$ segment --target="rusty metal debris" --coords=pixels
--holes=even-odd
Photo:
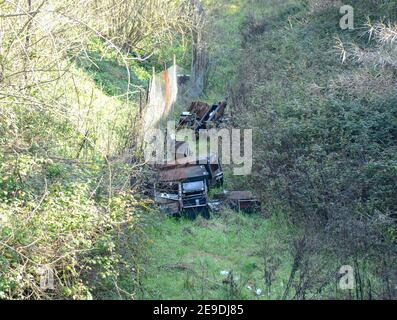
[[[211,187],[223,185],[224,176],[220,162],[218,158],[214,153],[206,157],[188,157],[177,159],[174,161],[163,164],[158,164],[156,167],[158,171],[157,183],[155,185],[155,200],[163,211],[170,215],[177,216],[183,212],[190,218],[195,218],[199,214],[209,219],[208,192]]]
[[[225,204],[234,210],[241,212],[248,213],[252,213],[258,211],[260,211],[261,207],[261,203],[251,192],[247,191],[227,191],[225,190],[222,194],[218,194],[214,196],[215,200]]]
[[[178,169],[180,170],[175,172],[183,172],[187,178],[189,170],[195,170],[196,167],[204,167],[206,171],[206,183],[208,188],[213,187],[219,187],[223,186],[224,175],[220,161],[216,154],[211,153],[207,156],[196,157],[194,156],[177,158],[173,161],[162,164],[157,164],[156,168],[160,170],[160,176],[165,172],[172,172],[171,169]],[[174,177],[178,180],[177,176]]]
[[[208,173],[204,165],[192,165],[194,166],[172,167],[164,167],[159,170],[158,181],[155,185],[155,201],[160,205],[160,209],[172,216],[177,216],[184,212],[186,213],[189,218],[196,218],[198,214],[202,214],[204,217],[209,218],[208,199],[208,188],[207,181]]]
[[[211,106],[206,103],[197,101],[199,102],[192,102],[190,106],[187,111],[181,114],[177,128],[179,130],[186,128],[194,130],[198,134],[199,130],[204,129],[209,129],[214,127],[218,127],[222,123],[224,119],[224,115],[227,105],[227,101],[220,102]]]
[[[154,197],[161,210],[171,216],[181,216],[182,214],[191,219],[195,218],[200,214],[206,218],[210,218],[210,211],[219,211],[221,207],[226,205],[235,210],[243,212],[250,213],[260,210],[260,203],[249,191],[225,191],[221,194],[215,196],[213,200],[210,200],[208,193],[211,188],[218,188],[223,186],[224,180],[224,175],[220,161],[216,154],[210,154],[206,156],[194,157],[190,149],[189,144],[183,141],[175,141],[175,154],[172,161],[164,163],[158,163],[153,166],[157,171],[157,176],[154,188]],[[195,130],[196,134],[201,129],[207,129],[218,126],[223,120],[227,102],[220,102],[211,106],[203,102],[193,102],[189,107],[187,112],[182,113],[177,129],[187,128]]]

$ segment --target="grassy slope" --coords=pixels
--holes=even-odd
[[[267,298],[263,278],[263,262],[267,255],[261,248],[267,247],[273,251],[278,248],[278,254],[272,257],[279,259],[280,267],[276,278],[283,279],[288,271],[288,258],[279,243],[274,230],[280,231],[284,228],[275,215],[271,220],[256,216],[246,216],[227,211],[221,215],[209,221],[201,219],[194,221],[164,219],[158,226],[148,229],[148,235],[153,241],[150,257],[145,267],[144,288],[143,294],[137,298],[154,299],[259,299]],[[274,285],[271,292],[271,297],[280,297],[285,282],[280,281]],[[226,271],[233,275],[233,282],[230,276],[224,275],[221,271]],[[258,287],[262,290],[262,294],[258,297],[255,292]]]
[[[267,219],[257,215],[247,216],[227,211],[209,221],[178,221],[165,218],[161,214],[146,227],[147,236],[152,242],[147,260],[143,267],[142,289],[137,298],[146,299],[254,299],[281,298],[291,269],[290,249],[283,241],[292,230],[278,213]],[[326,87],[330,79],[347,67],[338,64],[338,56],[333,47],[335,30],[339,16],[336,10],[332,18],[327,14],[317,15],[314,28],[305,18],[306,13],[301,17],[297,15],[291,20],[287,19],[303,8],[294,8],[295,0],[281,2],[268,0],[266,5],[261,5],[260,10],[247,4],[249,0],[224,0],[218,1],[206,0],[210,20],[210,37],[211,71],[209,87],[204,98],[210,102],[223,99],[231,85],[238,79],[238,70],[244,63],[245,53],[241,45],[241,27],[247,15],[267,17],[272,28],[263,35],[255,46],[247,49],[255,53],[256,60],[246,68],[247,73],[261,70],[252,98],[260,106],[270,103],[282,112],[291,112],[286,106],[286,101],[294,105],[322,105],[323,100],[312,87]],[[88,70],[95,81],[108,95],[116,95],[125,92],[125,72],[123,67],[109,60],[102,60],[93,55],[95,61],[100,67],[101,71]],[[267,294],[264,273],[265,264],[273,270],[271,291]],[[228,187],[234,184],[244,184],[244,179],[239,181],[228,174],[226,182]],[[143,70],[141,75],[134,76],[132,82],[137,83],[147,79],[147,73]],[[221,270],[232,272],[233,278],[221,274]],[[263,291],[259,297],[253,292],[258,287]],[[288,83],[288,94],[279,88]],[[341,35],[342,40],[350,39],[346,33]],[[264,97],[271,97],[265,102]],[[250,123],[255,124],[255,119]]]
[[[295,115],[295,111],[312,105],[320,108],[324,106],[324,99],[320,91],[342,72],[349,72],[349,66],[341,64],[335,45],[337,34],[344,41],[360,39],[360,31],[342,32],[338,27],[340,16],[337,9],[323,12],[310,11],[301,1],[292,0],[282,1],[250,1],[246,0],[218,1],[207,0],[206,4],[210,20],[210,53],[212,65],[209,86],[204,99],[211,101],[222,99],[235,82],[240,82],[245,90],[251,94],[252,103],[261,108],[261,112],[270,105],[279,112]],[[202,298],[206,299],[251,298],[257,297],[246,287],[259,287],[265,293],[258,298],[281,298],[291,271],[291,248],[286,243],[294,230],[284,222],[281,215],[275,215],[268,219],[258,216],[246,217],[230,211],[209,221],[186,222],[164,220],[159,228],[149,229],[149,235],[153,240],[151,257],[146,266],[146,272],[143,282],[145,290],[141,298]],[[227,172],[226,184],[228,189],[233,186],[246,187],[249,179],[233,177]],[[232,271],[240,278],[236,282],[238,290],[232,290],[229,281],[219,273],[223,270]],[[272,270],[277,270],[271,275],[272,281],[271,292],[267,296],[264,272],[265,265]],[[343,298],[345,293],[326,286],[321,293],[321,297],[338,296]],[[258,34],[245,34],[247,17],[257,22]],[[254,111],[245,114],[249,124],[258,132],[260,124]],[[363,8],[357,7],[357,24],[363,24]],[[330,261],[328,267],[332,269],[334,261]],[[246,43],[242,45],[244,36]]]
[[[129,115],[137,110],[135,101],[126,102],[124,98],[114,96],[125,90],[125,68],[112,57],[103,59],[97,54],[91,58],[98,67],[94,68],[90,64],[73,66],[68,74],[56,88],[60,100],[67,107],[67,112],[49,116],[50,112],[26,112],[18,117],[26,135],[14,140],[22,144],[31,139],[38,142],[36,147],[26,148],[26,152],[9,154],[0,152],[0,218],[1,222],[0,237],[10,244],[0,247],[0,298],[43,298],[50,299],[131,298],[126,292],[134,292],[134,284],[130,265],[135,267],[135,250],[139,250],[135,228],[139,228],[139,219],[130,211],[135,205],[130,197],[126,199],[120,190],[128,188],[128,176],[132,170],[117,161],[110,163],[104,161],[103,154],[110,155],[123,140],[124,135],[130,127]],[[48,262],[57,273],[55,289],[44,292],[38,289],[37,266]],[[133,80],[136,85],[138,79],[144,79],[146,72],[137,65],[132,65]],[[125,273],[126,267],[129,272],[116,289],[115,285]],[[90,143],[84,143],[84,134],[89,131]],[[76,159],[80,145],[84,146],[79,154],[81,162]],[[20,259],[13,246],[18,249],[20,255],[29,259]],[[112,185],[112,197],[108,196],[109,185]],[[134,226],[125,231],[119,226]],[[50,85],[48,96],[54,94]],[[124,257],[130,264],[123,264]],[[112,174],[109,182],[109,168]],[[141,214],[145,211],[139,208]]]
[[[277,236],[281,233],[286,233],[286,227],[279,215],[274,215],[270,220],[258,215],[248,216],[230,211],[226,211],[210,220],[184,221],[177,221],[170,219],[163,219],[158,226],[147,229],[149,237],[153,242],[149,259],[145,265],[145,271],[143,281],[143,294],[138,298],[149,299],[231,299],[235,298],[254,299],[280,298],[287,280],[290,267],[290,261],[287,251]],[[244,0],[235,0],[231,1],[206,1],[210,22],[210,38],[211,71],[208,90],[204,99],[210,101],[223,99],[236,76],[239,61],[242,53],[241,48],[240,26],[250,8]],[[273,276],[275,280],[269,296],[265,288],[263,264],[265,260],[278,265],[278,271]],[[233,178],[227,173],[226,187],[233,185]],[[221,271],[233,272],[233,282],[228,276],[222,275]],[[263,292],[258,297],[254,292],[258,287]],[[273,253],[263,252],[265,247]],[[272,7],[265,9],[271,11]]]

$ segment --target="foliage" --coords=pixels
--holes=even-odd
[[[139,233],[140,215],[145,212],[150,212],[145,201],[133,198],[127,191],[115,190],[113,197],[106,197],[106,193],[99,189],[106,190],[109,182],[104,176],[108,174],[106,165],[99,163],[89,168],[80,165],[67,163],[63,164],[23,156],[18,161],[16,172],[7,175],[6,162],[2,167],[2,190],[9,190],[3,193],[0,209],[1,225],[1,240],[0,244],[2,265],[0,276],[0,292],[2,297],[15,299],[30,298],[62,298],[85,299],[111,297],[118,296],[124,298],[134,297],[134,287],[138,280],[136,274],[130,271],[139,268],[131,257],[138,258],[140,254],[138,250],[143,244],[144,238],[136,237]],[[50,268],[54,275],[54,289],[44,290],[39,287],[42,267]],[[32,176],[32,171],[44,178],[45,185],[39,198],[33,187],[38,187],[37,177]],[[112,163],[115,180],[119,175],[125,177],[126,169]],[[129,281],[127,288],[120,279]],[[13,176],[18,176],[20,180],[12,180]]]
[[[250,216],[237,213],[230,210],[224,210],[220,215],[216,215],[210,220],[187,221],[183,220],[164,219],[156,224],[152,224],[146,228],[148,235],[153,240],[147,262],[143,265],[142,294],[139,298],[150,299],[276,299],[281,297],[288,274],[288,267],[290,263],[290,258],[280,239],[287,226],[281,216],[276,214],[269,220],[257,215]],[[268,272],[271,282],[265,283],[263,276],[264,272]],[[261,289],[261,294],[256,294],[256,289]],[[267,269],[263,264],[267,258]],[[266,246],[267,253],[261,249]]]
[[[142,178],[142,165],[137,159],[138,106],[152,68],[149,54],[164,52],[174,38],[177,42],[189,31],[189,6],[181,6],[180,1],[120,1],[103,1],[46,0],[40,1],[0,1],[0,298],[13,299],[67,299],[134,298],[140,281],[140,261],[144,259],[146,238],[141,228],[146,218],[152,214],[151,203],[130,187],[130,177]],[[40,287],[44,269],[50,270],[54,277],[54,289],[46,289]]]
[[[211,60],[211,70],[207,100],[222,99],[229,92],[233,126],[254,129],[254,173],[247,179],[230,179],[229,186],[254,189],[265,205],[266,220],[261,216],[243,216],[226,210],[212,220],[176,221],[159,216],[147,199],[139,194],[147,173],[137,154],[138,112],[143,92],[153,68],[163,67],[176,54],[186,68],[189,63],[189,33],[193,30],[190,1],[168,0],[101,1],[45,0],[41,2],[0,0],[0,298],[7,299],[204,298],[240,299],[395,298],[397,182],[396,44],[396,0],[354,1],[356,29],[343,31],[339,28],[339,1],[295,0],[204,0],[209,16],[206,33]],[[354,266],[356,278],[355,292],[338,290],[339,267],[347,264]],[[46,290],[40,287],[44,269],[54,275],[54,288]]]
[[[270,17],[268,12],[261,16],[248,15],[242,29],[242,45],[244,60],[240,69],[240,78],[233,90],[235,121],[241,127],[254,127],[254,171],[249,183],[270,206],[280,206],[290,213],[291,222],[302,228],[304,236],[298,233],[288,241],[297,260],[291,271],[291,284],[314,268],[330,259],[343,265],[350,261],[359,274],[365,266],[355,297],[360,298],[395,298],[396,291],[389,286],[395,279],[378,274],[377,269],[389,275],[395,264],[394,243],[396,235],[394,222],[397,212],[397,175],[396,166],[397,116],[395,89],[395,68],[393,63],[378,63],[386,53],[392,58],[395,44],[390,35],[394,27],[377,23],[370,29],[366,41],[361,32],[340,30],[338,23],[340,18],[338,6],[330,5],[308,11],[307,2],[294,1],[284,7],[275,7]],[[376,8],[376,16],[388,17],[388,6],[378,7],[371,1],[360,1],[359,9],[355,11],[355,26],[364,25]],[[318,282],[285,293],[285,297],[303,298],[331,282],[333,277],[321,279],[323,272],[318,272]],[[338,49],[350,47],[356,48],[340,61]],[[357,51],[373,60],[357,59]],[[338,271],[329,265],[325,271],[334,274]],[[341,42],[335,47],[335,39]]]

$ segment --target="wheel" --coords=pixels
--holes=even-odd
[[[208,220],[209,218],[210,220],[210,212],[208,206],[204,207],[201,210],[201,214],[203,218]]]

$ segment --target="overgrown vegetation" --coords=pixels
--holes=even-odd
[[[190,1],[174,0],[68,1],[46,0],[41,2],[0,0],[0,299],[154,299],[158,298],[249,299],[396,299],[396,242],[397,178],[396,40],[397,4],[394,0],[352,0],[355,11],[355,30],[341,30],[339,26],[341,2],[309,0],[205,0],[210,66],[208,86],[204,98],[210,102],[229,96],[233,127],[254,128],[254,169],[251,177],[237,178],[227,174],[227,188],[254,189],[264,205],[262,214],[247,216],[226,210],[209,220],[186,221],[168,219],[156,211],[147,197],[140,193],[146,169],[136,153],[136,140],[139,133],[138,113],[140,101],[153,67],[160,71],[176,53],[179,64],[186,68],[190,64],[192,20]],[[339,290],[339,271],[342,265],[351,265],[355,272],[355,290]],[[43,290],[39,284],[48,273],[53,275],[54,289]]]
[[[289,257],[282,242],[280,236],[286,232],[287,227],[282,215],[275,214],[269,219],[257,216],[248,216],[227,210],[209,220],[200,219],[196,221],[177,220],[165,219],[158,224],[147,229],[148,235],[153,241],[147,263],[144,268],[143,289],[141,298],[150,299],[264,299],[282,297],[284,282],[275,280],[286,279],[290,262]],[[266,274],[266,283],[263,279]],[[271,257],[268,252],[273,252]]]
[[[227,175],[228,188],[252,188],[263,199],[265,216],[245,217],[228,212],[208,222],[165,222],[160,233],[154,233],[154,254],[146,267],[146,298],[175,298],[312,299],[395,299],[396,267],[395,243],[396,185],[396,130],[394,44],[396,3],[392,1],[354,1],[356,29],[343,31],[339,26],[341,2],[334,1],[218,1],[206,4],[211,10],[210,48],[212,63],[210,82],[207,92],[209,99],[220,99],[226,90],[230,93],[234,126],[254,129],[255,166],[251,177],[240,179]],[[340,268],[349,264],[355,272],[354,290],[340,290]],[[255,287],[261,289],[260,295],[255,294]],[[249,271],[245,268],[247,263],[252,267]]]
[[[173,40],[177,44],[190,35],[190,8],[181,1],[74,1],[45,0],[40,2],[26,1],[0,1],[0,224],[0,299],[74,298],[134,298],[140,277],[140,259],[145,254],[146,238],[142,230],[144,222],[142,218],[153,215],[149,200],[130,189],[130,176],[142,176],[142,166],[135,154],[135,145],[138,127],[137,120],[140,100],[153,66],[158,64],[158,57]],[[43,281],[50,281],[48,290],[44,290],[39,284]]]
[[[302,1],[274,1],[273,9],[262,12],[256,9],[247,16],[242,28],[242,48],[244,52],[238,82],[233,92],[234,106],[237,124],[242,127],[251,126],[255,128],[255,168],[249,182],[261,195],[270,208],[277,207],[288,213],[290,222],[299,227],[290,242],[294,263],[291,268],[290,289],[286,291],[284,298],[307,298],[310,293],[321,291],[335,281],[339,267],[350,264],[356,271],[356,291],[350,296],[359,299],[396,297],[394,269],[396,265],[395,244],[395,221],[397,205],[397,169],[396,164],[397,120],[394,55],[396,46],[394,21],[397,7],[396,1],[350,1],[354,8],[356,29],[343,31],[339,26],[339,2]],[[262,7],[263,1],[253,1],[254,8]]]

